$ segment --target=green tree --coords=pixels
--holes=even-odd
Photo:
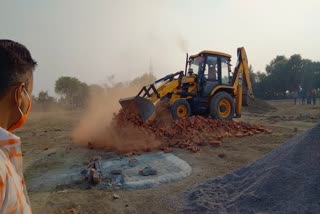
[[[257,82],[253,83],[256,96],[269,99],[282,98],[286,96],[286,90],[293,91],[297,91],[300,84],[305,91],[310,91],[311,89],[320,87],[320,63],[308,59],[304,59],[298,54],[294,54],[288,59],[284,56],[276,56],[266,67],[266,73],[257,73],[256,76]]]
[[[75,94],[77,94],[81,83],[77,78],[71,77],[61,77],[56,81],[55,86],[55,92],[61,96],[65,98],[67,97],[71,97]]]
[[[250,63],[249,68],[250,80],[252,85],[255,85],[257,81],[257,76],[256,72],[255,74],[252,66]]]
[[[60,101],[69,106],[73,109],[75,108],[79,108],[84,107],[89,94],[89,86],[85,83],[80,81],[76,78],[72,77],[61,77],[56,81],[55,86],[55,91],[59,96],[60,94]]]
[[[269,92],[271,93],[275,96],[284,96],[287,89],[289,83],[288,76],[288,67],[287,69],[288,59],[284,56],[277,56],[276,58],[271,61],[269,65],[266,66],[266,71],[268,75],[268,79],[267,77],[269,83],[273,83],[270,86],[272,90]]]

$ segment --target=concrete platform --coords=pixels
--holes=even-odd
[[[190,175],[192,171],[191,166],[186,162],[173,154],[169,153],[158,152],[156,153],[147,153],[140,156],[135,156],[128,158],[123,158],[119,160],[113,160],[102,162],[102,166],[105,171],[110,174],[111,170],[121,169],[124,177],[124,186],[127,188],[139,189],[142,188],[149,188],[155,185],[173,182],[184,178]],[[137,173],[144,168],[149,166],[153,168],[153,169],[157,170],[157,175],[144,176]],[[135,158],[137,161],[137,165],[133,167],[128,166],[129,159]]]
[[[139,156],[125,157],[121,157],[105,160],[101,160],[102,173],[105,178],[101,183],[96,186],[92,186],[93,188],[104,189],[137,189],[150,188],[156,185],[168,183],[177,181],[189,176],[192,172],[192,168],[188,163],[171,153],[155,152],[146,153]],[[49,171],[37,177],[33,178],[27,182],[28,189],[31,191],[40,191],[54,189],[58,186],[61,188],[75,188],[80,187],[79,182],[81,179],[81,171],[85,168],[67,168],[62,169]],[[151,167],[157,171],[156,175],[143,176],[138,172],[146,167]],[[122,173],[118,175],[114,175],[110,172],[114,170],[121,170]],[[131,164],[133,159],[135,164]]]

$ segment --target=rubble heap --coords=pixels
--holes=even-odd
[[[227,137],[239,137],[250,136],[261,133],[271,133],[272,131],[261,126],[249,124],[244,122],[235,121],[215,120],[201,116],[194,116],[174,121],[170,121],[167,123],[162,123],[159,118],[143,123],[140,116],[131,112],[127,112],[122,109],[118,113],[114,115],[113,122],[113,126],[120,131],[123,128],[130,126],[140,130],[148,136],[154,136],[156,139],[161,141],[161,145],[159,149],[163,150],[165,152],[171,152],[173,148],[180,148],[189,150],[196,153],[202,145],[221,145],[223,139]]]
[[[101,182],[103,176],[102,174],[101,161],[100,163],[101,157],[92,157],[88,162],[86,167],[81,173],[81,174],[85,179],[88,183],[93,184],[97,184]]]

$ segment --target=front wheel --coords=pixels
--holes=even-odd
[[[210,113],[211,117],[215,119],[228,120],[232,120],[233,116],[234,118],[235,110],[235,106],[234,99],[226,92],[219,92],[212,97],[210,103]]]
[[[191,108],[189,102],[185,99],[177,99],[173,104],[171,108],[171,113],[174,120],[178,120],[177,119],[189,117],[191,114]]]

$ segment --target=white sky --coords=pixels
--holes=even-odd
[[[117,81],[124,81],[129,80],[148,71],[151,61],[156,75],[158,77],[184,69],[185,51],[193,54],[205,49],[221,51],[231,54],[236,59],[236,48],[242,46],[246,48],[249,61],[255,70],[264,71],[266,65],[277,55],[284,55],[288,57],[296,53],[301,54],[303,58],[309,58],[316,61],[320,61],[320,1],[314,0],[204,0],[99,0],[94,1],[82,0],[56,0],[52,1],[34,0],[23,1],[13,0],[0,0],[0,37],[15,40],[27,46],[39,65],[35,74],[34,95],[41,90],[49,90],[50,95],[54,93],[54,82],[61,76],[73,76],[88,83],[104,83],[111,74],[115,75]]]

